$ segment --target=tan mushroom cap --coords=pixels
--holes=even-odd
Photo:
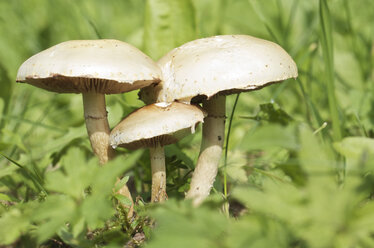
[[[163,73],[163,80],[159,85],[146,87],[140,93],[141,98],[146,102],[170,102],[177,99],[183,101],[190,102],[193,97],[198,96],[205,96],[209,98],[217,93],[226,94],[237,92],[254,90],[265,86],[269,84],[277,82],[290,78],[295,78],[298,74],[296,64],[286,51],[278,45],[272,42],[246,35],[222,35],[192,41],[172,50],[158,61]]]
[[[112,131],[110,137],[110,144],[114,147],[121,146],[130,149],[135,149],[149,147],[154,147],[158,145],[164,146],[170,144],[175,143],[180,139],[189,134],[194,133],[195,127],[198,123],[203,122],[205,115],[203,111],[197,106],[174,102],[172,103],[158,103],[145,106],[133,112],[120,122]]]
[[[152,83],[160,81],[161,71],[155,62],[146,55],[132,45],[116,40],[102,40],[75,40],[63,42],[41,52],[31,57],[22,64],[18,71],[16,82],[25,82],[47,90],[62,93],[77,93],[94,91],[93,92],[108,94],[125,92],[144,87]]]

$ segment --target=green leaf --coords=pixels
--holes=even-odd
[[[154,233],[146,246],[147,248],[160,247],[174,247],[187,248],[194,247],[198,248],[213,247],[220,247],[221,244],[225,236],[223,234],[227,224],[227,220],[225,216],[216,211],[212,211],[205,207],[197,208],[193,208],[190,202],[176,202],[170,199],[169,201],[153,210],[151,214],[156,220],[157,226],[154,231]]]
[[[141,149],[132,153],[125,157],[119,157],[109,162],[103,166],[98,168],[95,173],[91,180],[91,193],[84,201],[81,208],[81,212],[84,217],[89,228],[93,229],[101,227],[104,225],[106,220],[114,214],[114,210],[112,204],[111,197],[115,183],[120,174],[124,172],[135,165],[135,164],[139,159],[143,152]]]
[[[8,166],[6,166],[2,168],[0,168],[0,180],[3,177],[10,175],[12,175],[15,171],[19,169],[20,168],[15,165],[16,164],[13,164],[13,163]]]
[[[374,139],[363,137],[346,137],[342,141],[333,143],[333,146],[337,152],[338,152],[346,158],[346,164],[347,164],[346,168],[347,172],[359,172],[363,173],[374,170],[374,164],[371,162],[374,158]]]
[[[21,210],[16,208],[14,208],[2,215],[0,219],[0,224],[2,228],[0,228],[0,244],[5,245],[13,243],[16,239],[18,239],[21,234],[26,232],[30,224],[30,220],[23,215],[22,214]]]
[[[112,216],[115,212],[112,206],[111,200],[108,196],[108,192],[105,194],[101,194],[101,192],[97,192],[88,197],[84,201],[81,207],[81,214],[84,218],[87,224],[88,228],[93,229],[99,228],[104,226],[106,220]],[[114,185],[114,179],[113,181],[108,181],[110,186]],[[110,185],[110,182],[113,182],[113,184]]]
[[[115,188],[115,192],[119,191],[123,186],[125,186],[129,179],[129,176],[127,176],[123,177],[117,184],[116,182]]]
[[[351,158],[356,159],[360,158],[365,152],[369,152],[374,155],[374,139],[363,137],[347,137],[342,140],[342,141],[334,143],[333,145],[336,150],[341,154],[347,158]]]
[[[285,174],[291,178],[294,183],[300,186],[305,186],[305,185],[307,178],[307,174],[302,169],[302,168],[298,162],[298,161],[293,158],[285,162],[278,165],[277,168],[281,169]]]
[[[301,148],[299,152],[299,160],[303,170],[305,170],[308,174],[313,175],[317,175],[317,179],[320,176],[325,177],[323,176],[331,177],[335,176],[334,172],[336,172],[336,161],[330,157],[327,151],[328,148],[320,143],[317,138],[310,129],[305,126],[300,126],[300,140]]]
[[[43,203],[39,205],[35,212],[33,212],[32,219],[36,222],[40,223],[38,228],[36,232],[37,232],[38,241],[41,242],[53,236],[60,228],[64,227],[66,223],[71,221],[76,217],[76,213],[77,207],[75,203],[72,198],[62,195],[54,195],[48,197]]]
[[[184,151],[176,145],[174,144],[173,144],[165,147],[165,153],[166,157],[170,157],[175,156],[178,160],[183,161],[184,164],[188,166],[189,169],[193,169],[194,168],[194,164],[192,159],[184,153]]]
[[[58,170],[54,172],[47,174],[46,179],[46,187],[51,191],[63,193],[72,197],[76,199],[80,199],[83,195],[84,190],[90,185],[95,174],[99,167],[97,161],[93,159],[89,161],[86,160],[82,151],[77,148],[71,148],[68,152],[63,158],[61,162],[63,166],[63,170]]]
[[[196,39],[195,16],[193,6],[190,0],[146,0],[145,12],[144,49],[147,54],[154,59],[158,59],[159,58],[170,50],[191,40]]]
[[[258,127],[251,132],[248,132],[244,137],[241,144],[242,148],[247,150],[262,149],[269,147],[281,147],[294,150],[298,149],[298,143],[296,138],[294,126],[289,126],[285,127],[280,125],[273,124],[271,125],[267,125]]]
[[[266,121],[272,123],[279,124],[284,126],[287,125],[293,120],[291,116],[286,113],[285,111],[278,107],[277,107],[272,103],[269,103],[265,104],[260,104],[260,110],[255,117],[241,117],[243,118],[252,119],[258,121]]]
[[[132,204],[131,200],[127,197],[123,195],[119,194],[115,194],[114,197],[122,204],[126,206],[131,206]]]
[[[11,146],[10,144],[6,143],[4,143],[0,141],[0,151],[2,151],[6,149]]]
[[[290,239],[291,238],[286,227],[281,223],[276,221],[271,218],[265,218],[261,216],[253,215],[249,216],[245,216],[235,221],[231,221],[226,235],[227,237],[225,244],[227,245],[225,247],[235,248],[256,247],[282,247],[287,248],[289,247]],[[245,232],[245,235],[242,233]]]
[[[0,194],[0,200],[12,202],[15,201],[11,199],[8,195],[1,193]]]

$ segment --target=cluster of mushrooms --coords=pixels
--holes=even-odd
[[[270,84],[297,77],[297,67],[291,57],[278,44],[246,35],[222,35],[191,41],[169,52],[156,63],[138,49],[124,42],[116,40],[76,40],[60,43],[33,56],[22,64],[17,75],[17,82],[28,83],[47,90],[60,93],[82,93],[84,113],[88,135],[94,152],[102,165],[114,157],[114,148],[121,146],[130,149],[149,148],[152,172],[151,202],[161,202],[167,199],[164,146],[176,142],[185,136],[194,132],[198,123],[203,123],[201,148],[197,163],[186,198],[192,199],[195,205],[200,204],[209,194],[217,173],[225,136],[225,97],[230,94],[259,89]],[[139,96],[147,105],[131,113],[110,131],[105,103],[105,94],[118,94],[140,89]],[[131,194],[125,185],[121,192],[131,199]]]

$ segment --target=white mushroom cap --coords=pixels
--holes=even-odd
[[[180,139],[189,134],[195,132],[195,127],[198,123],[203,122],[205,115],[203,111],[199,107],[192,105],[175,102],[171,103],[158,103],[145,106],[133,112],[120,122],[112,131],[110,135],[110,143],[112,147],[122,146],[131,149],[135,149],[149,147],[154,147],[158,145],[164,146],[170,144],[175,143]]]
[[[156,86],[149,86],[142,90],[140,95],[143,100],[147,102],[170,102],[177,99],[186,102],[190,102],[193,97],[200,96],[205,96],[209,98],[217,93],[228,94],[235,92],[254,90],[276,82],[291,78],[297,77],[297,67],[295,63],[285,50],[275,43],[246,35],[222,35],[192,41],[172,50],[158,61],[163,73],[163,81]]]
[[[161,71],[155,62],[146,55],[132,45],[116,40],[74,40],[61,43],[43,51],[31,57],[22,64],[18,71],[17,77],[16,81],[29,83],[38,87],[55,92],[76,93],[92,91],[106,94],[126,92],[146,86],[152,83],[160,81]]]

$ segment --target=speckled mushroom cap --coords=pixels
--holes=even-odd
[[[217,93],[228,94],[237,92],[254,90],[276,82],[291,78],[298,77],[297,68],[295,63],[285,50],[275,43],[246,35],[222,35],[192,41],[172,50],[158,61],[159,66],[162,68],[163,80],[159,85],[152,85],[143,89],[140,94],[141,99],[146,102],[170,102],[177,99],[186,102],[190,102],[193,97],[200,96],[205,96],[209,98]]]
[[[22,64],[18,71],[16,82],[25,82],[47,90],[62,93],[77,93],[93,91],[99,93],[109,94],[125,92],[144,87],[152,83],[160,81],[161,71],[155,62],[135,47],[124,42],[116,40],[74,40],[61,43],[43,51],[31,57]]]
[[[112,147],[122,146],[131,149],[135,149],[149,147],[154,147],[158,144],[162,146],[174,143],[185,136],[195,131],[195,127],[198,123],[203,122],[205,115],[203,111],[197,106],[174,102],[172,103],[158,103],[145,106],[133,112],[120,122],[112,131],[110,135],[110,143]]]

